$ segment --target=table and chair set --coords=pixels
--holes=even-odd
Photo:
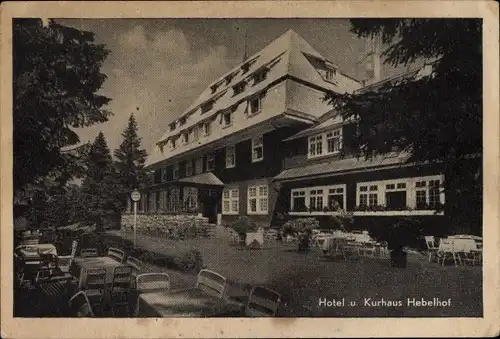
[[[173,290],[170,274],[159,272],[143,272],[144,263],[132,256],[127,256],[121,249],[110,247],[104,256],[99,256],[98,251],[92,248],[81,248],[80,256],[76,256],[78,241],[73,241],[71,256],[58,256],[54,246],[47,244],[34,245],[30,248],[24,247],[16,248],[17,272],[16,286],[36,301],[33,306],[43,310],[40,315],[49,314],[59,316],[94,317],[112,316],[139,317],[207,317],[230,316],[274,316],[281,301],[280,294],[263,286],[253,286],[246,301],[237,300],[227,295],[229,285],[227,279],[218,273],[205,269],[199,272],[195,286]]]
[[[362,258],[384,258],[388,257],[387,243],[374,241],[367,233],[354,233],[339,232],[331,234],[320,235],[316,238],[317,246],[320,246],[324,255],[333,259],[339,258],[348,261],[358,260]]]
[[[482,265],[482,252],[483,254],[482,237],[471,235],[453,235],[445,238],[437,238],[433,236],[425,236],[425,240],[428,252],[428,258],[429,262],[436,262],[441,265],[445,265],[448,262],[452,262],[456,266],[463,266],[467,265],[474,266]]]

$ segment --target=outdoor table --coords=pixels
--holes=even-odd
[[[139,296],[139,313],[136,317],[211,317],[242,312],[242,304],[240,303],[215,296],[195,288],[176,290],[173,291],[161,290],[142,293]]]
[[[106,268],[106,283],[111,285],[113,278],[114,268],[122,265],[121,263],[109,257],[90,257],[84,258],[78,257],[73,260],[72,265],[70,269],[70,273],[79,279],[78,286],[79,289],[82,289],[86,280],[86,271],[89,269],[102,268]]]
[[[40,260],[40,254],[45,255],[52,254],[57,256],[57,252],[56,247],[52,244],[35,244],[31,245],[23,245],[19,246],[15,249],[15,253],[20,259],[25,260]]]

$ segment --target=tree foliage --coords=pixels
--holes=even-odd
[[[82,171],[81,164],[82,155],[78,152],[65,152],[60,149],[78,144],[80,140],[74,128],[105,122],[111,113],[103,108],[111,99],[97,93],[107,78],[100,69],[109,52],[104,46],[94,43],[94,34],[59,25],[50,20],[48,27],[43,26],[40,19],[15,19],[13,27],[13,108],[14,190],[26,189],[28,185],[38,185],[44,182],[45,177],[55,177],[58,185],[62,186],[70,178]]]
[[[422,72],[411,73],[372,85],[350,94],[328,93],[327,98],[343,117],[357,122],[357,145],[367,157],[397,149],[411,151],[413,161],[421,164],[437,162],[444,166],[447,201],[452,200],[456,209],[481,212],[481,161],[471,162],[471,158],[480,156],[482,149],[482,56],[481,21],[474,19],[353,19],[351,30],[362,38],[381,37],[383,44],[388,47],[382,54],[384,61],[395,66],[411,64],[416,61],[428,62],[428,73]]]
[[[122,191],[117,198],[124,205],[128,192],[139,187],[146,182],[146,176],[144,172],[144,166],[147,155],[147,152],[141,148],[141,139],[138,135],[138,126],[133,114],[131,114],[129,118],[127,127],[122,134],[123,140],[118,149],[113,152],[117,160],[116,160],[115,164],[119,181]]]
[[[101,132],[97,136],[90,149],[87,161],[87,175],[84,179],[81,187],[82,201],[84,208],[85,219],[92,223],[96,223],[98,227],[102,227],[103,220],[108,216],[119,212],[120,206],[117,197],[121,189],[117,178],[117,174],[113,162],[105,137]]]

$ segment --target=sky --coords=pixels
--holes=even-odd
[[[136,118],[143,147],[149,152],[166,130],[169,124],[187,108],[209,84],[242,61],[245,50],[246,39],[248,55],[256,53],[291,28],[301,36],[322,55],[337,65],[346,74],[360,80],[366,78],[366,66],[362,63],[365,53],[365,43],[350,31],[349,19],[64,19],[56,20],[58,23],[95,33],[95,42],[106,46],[111,52],[100,71],[108,76],[100,92],[112,99],[107,109],[114,113],[108,122],[77,130],[82,142],[92,141],[101,130],[105,135],[110,149],[117,149],[122,139],[121,134],[126,126],[129,115],[133,112]],[[406,69],[397,69],[384,65],[382,69],[382,78],[400,73]]]

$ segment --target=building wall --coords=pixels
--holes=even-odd
[[[325,92],[290,79],[286,81],[286,108],[289,109],[307,113],[319,117],[332,109],[332,106],[330,105],[324,100]]]

